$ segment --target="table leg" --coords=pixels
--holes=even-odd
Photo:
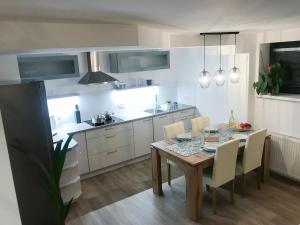
[[[199,165],[198,167],[189,167],[186,171],[185,175],[186,179],[186,209],[187,217],[194,221],[198,221],[199,220],[201,216],[202,206],[202,197],[203,193],[202,186],[202,169]]]
[[[260,177],[262,182],[266,181],[265,180],[269,175],[269,167],[271,147],[271,136],[267,136],[265,140],[264,147],[264,149],[262,158],[261,171],[261,175]]]
[[[162,188],[162,183],[161,166],[161,157],[159,154],[158,150],[154,148],[151,148],[151,152],[152,168],[152,180],[153,192],[158,195],[160,196],[163,195]]]

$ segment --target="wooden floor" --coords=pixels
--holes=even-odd
[[[82,181],[83,194],[78,201],[74,203],[68,218],[68,225],[175,225],[184,224],[189,225],[198,224],[209,225],[222,224],[257,225],[262,224],[271,225],[275,224],[282,225],[296,225],[300,224],[300,187],[296,185],[283,182],[273,178],[269,178],[267,182],[263,184],[261,190],[256,190],[255,175],[250,175],[248,181],[247,197],[243,198],[238,194],[235,195],[237,202],[233,205],[229,203],[229,192],[225,189],[218,189],[217,204],[217,214],[213,215],[211,211],[211,203],[209,193],[204,193],[204,200],[203,219],[197,223],[193,222],[186,218],[185,213],[185,181],[183,176],[179,177],[172,181],[172,185],[170,188],[166,183],[163,185],[164,197],[159,197],[154,195],[151,188],[151,167],[150,160],[147,160],[107,173]],[[176,177],[182,173],[173,168]],[[163,171],[166,171],[165,164],[163,164]],[[163,178],[166,182],[166,174],[164,173]]]

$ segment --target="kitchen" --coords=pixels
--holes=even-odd
[[[54,77],[37,78],[44,79],[53,138],[55,142],[69,134],[73,134],[73,139],[77,142],[77,146],[67,154],[65,167],[63,171],[60,186],[64,201],[74,198],[74,205],[70,218],[75,214],[87,213],[93,209],[88,207],[80,211],[82,197],[87,202],[84,196],[90,196],[86,192],[86,186],[81,187],[83,182],[98,175],[132,164],[149,159],[150,143],[164,139],[163,126],[182,120],[187,130],[191,130],[191,119],[200,115],[194,95],[189,96],[184,87],[188,81],[184,81],[185,73],[178,74],[176,66],[182,66],[176,61],[181,61],[190,50],[195,54],[202,54],[203,49],[198,47],[191,49],[154,49],[111,51],[71,52],[63,52],[47,54],[43,53],[11,55],[2,55],[3,69],[7,71],[17,70],[21,79],[34,79],[26,70],[30,73],[36,62],[39,66],[43,59],[47,62],[71,59],[78,63],[75,70],[79,72],[73,77],[61,78],[69,75],[64,74]],[[144,57],[143,61],[153,60],[152,55],[167,57],[167,60],[158,60],[159,63],[166,63],[157,67],[141,68],[135,67],[127,69],[131,72],[119,72],[111,73],[111,55],[124,54],[139,54],[138,59]],[[92,68],[99,68],[108,75],[122,82],[117,83],[113,81],[97,81],[93,84],[80,84],[80,82]],[[215,70],[215,61],[218,57],[216,53],[219,46],[208,46],[208,50],[213,55],[208,55],[207,66]],[[232,55],[223,55],[224,61],[223,68],[229,68]],[[223,115],[219,114],[214,123],[226,120],[229,114],[225,111]],[[222,99],[226,97],[226,87],[220,93]],[[223,52],[230,51],[231,46],[223,46]],[[46,63],[45,69],[36,65],[36,70],[40,69],[48,72]],[[200,60],[191,65],[197,69]],[[206,108],[206,110],[214,109],[214,105]],[[97,62],[96,66],[88,64]],[[102,202],[93,204],[101,206]],[[96,77],[95,72],[90,75]],[[194,85],[196,90],[199,85]]]
[[[0,20],[0,28],[4,35],[0,36],[0,105],[1,109],[0,138],[1,149],[0,174],[3,178],[0,196],[8,204],[0,204],[0,214],[6,224],[18,225],[63,224],[73,225],[106,224],[228,224],[293,224],[298,223],[299,195],[298,146],[300,136],[297,115],[299,111],[298,95],[280,90],[262,91],[260,75],[272,73],[272,67],[288,48],[297,49],[299,45],[300,33],[298,28],[289,29],[264,26],[263,30],[253,27],[226,26],[214,27],[214,20],[198,20],[205,27],[182,30],[177,27],[151,24],[116,21],[106,22],[100,21],[47,17],[19,17],[8,17]],[[243,167],[234,159],[234,178],[224,185],[207,182],[207,174],[212,173],[208,168],[215,168],[219,150],[228,143],[235,145],[234,140],[239,139],[237,150],[237,160],[249,147],[252,133],[262,132],[263,146],[255,148],[261,150],[259,164],[235,176],[235,169]],[[45,167],[55,175],[55,193],[64,211],[57,222],[57,213],[45,186],[45,178],[37,165],[29,160],[32,156],[20,158],[20,153],[28,152],[40,155]],[[55,171],[57,162],[63,162],[60,172]],[[185,14],[189,24],[196,24],[189,16]],[[87,14],[99,19],[101,14]],[[176,21],[175,15],[179,12],[172,12],[172,18]],[[62,161],[56,161],[54,157],[63,157]],[[226,159],[224,164],[230,164],[230,159]],[[226,167],[221,172],[232,171]],[[156,8],[153,14],[161,12]]]

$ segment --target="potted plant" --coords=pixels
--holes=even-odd
[[[70,143],[72,139],[72,135],[70,135],[66,141],[63,146],[63,139],[57,142],[55,147],[53,156],[52,161],[51,169],[48,169],[44,162],[40,158],[33,154],[28,153],[24,147],[17,144],[14,147],[24,154],[31,162],[36,164],[39,168],[45,179],[47,191],[48,191],[51,197],[54,206],[56,210],[58,221],[60,225],[65,225],[65,221],[73,201],[73,198],[66,203],[64,203],[61,194],[59,185],[62,172],[65,161],[67,151]]]
[[[257,94],[261,94],[278,95],[283,83],[283,78],[285,77],[286,73],[286,72],[282,67],[280,63],[274,63],[268,67],[267,71],[265,71],[259,74],[259,79],[258,81],[253,83],[253,86],[257,93]]]

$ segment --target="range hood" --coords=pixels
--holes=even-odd
[[[88,71],[78,83],[87,85],[90,84],[98,84],[115,83],[120,81],[116,79],[105,73],[101,71],[98,56],[99,58],[99,56],[96,51],[92,52],[87,52],[87,59],[88,67]]]

